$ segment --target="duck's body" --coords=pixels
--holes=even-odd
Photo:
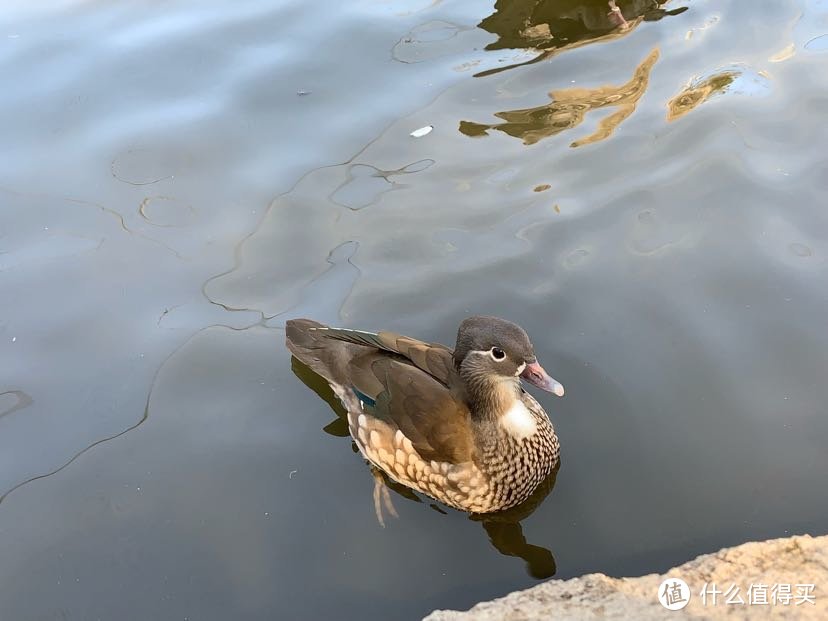
[[[559,442],[551,424],[541,405],[520,386],[520,376],[560,396],[564,389],[547,375],[536,361],[527,337],[519,327],[502,320],[478,317],[467,319],[461,327],[455,352],[441,345],[427,343],[388,332],[373,333],[331,328],[305,318],[286,322],[287,345],[294,355],[328,381],[348,412],[349,430],[358,448],[371,463],[398,482],[461,510],[483,514],[511,507],[525,500],[558,464]],[[486,326],[495,328],[492,334],[487,334]]]

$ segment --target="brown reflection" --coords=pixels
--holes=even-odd
[[[667,120],[671,121],[680,118],[718,93],[723,93],[738,75],[737,71],[724,71],[713,75],[703,80],[690,85],[668,102]]]
[[[577,87],[549,92],[551,103],[533,108],[494,113],[496,117],[503,119],[504,123],[484,124],[461,120],[459,130],[470,137],[484,136],[493,129],[523,140],[523,144],[530,145],[542,139],[575,127],[582,123],[588,112],[609,107],[618,109],[599,122],[597,130],[587,137],[572,142],[570,146],[575,147],[600,141],[608,137],[635,109],[637,103],[646,90],[651,70],[660,55],[655,48],[636,69],[631,80],[620,86],[604,86],[590,89]]]
[[[306,365],[293,356],[291,358],[291,369],[295,375],[329,405],[338,418],[325,426],[324,430],[332,435],[343,437],[349,437],[347,418],[347,412],[335,394],[326,380],[317,374]],[[344,424],[344,434],[342,431],[343,427],[339,424]]]
[[[521,522],[533,513],[545,499],[554,487],[560,464],[524,503],[504,511],[496,513],[471,515],[470,519],[481,522],[488,535],[491,544],[503,555],[520,558],[525,561],[527,573],[537,579],[546,579],[556,574],[556,564],[552,552],[545,548],[528,543],[523,535]]]
[[[554,488],[559,465],[524,503],[504,511],[488,514],[471,514],[470,519],[481,523],[486,532],[491,543],[502,555],[524,559],[528,573],[534,578],[543,579],[553,576],[556,572],[556,564],[552,552],[545,548],[527,543],[520,522],[532,514]],[[291,356],[291,369],[296,376],[327,403],[335,412],[337,418],[322,429],[326,432],[339,437],[350,437],[347,422],[347,413],[325,380],[296,358]],[[391,480],[383,473],[379,473],[387,487],[405,499],[420,503],[424,502],[413,490]],[[447,514],[437,503],[430,502],[429,506],[439,513]],[[356,445],[352,442],[352,450],[356,450]]]
[[[532,0],[526,1],[498,0],[495,5],[495,12],[480,23],[479,27],[498,36],[497,40],[487,46],[486,50],[511,49],[536,49],[541,52],[538,57],[526,62],[481,72],[478,76],[488,75],[517,66],[538,62],[561,51],[601,40],[605,41],[627,35],[643,21],[657,21],[666,16],[683,13],[688,7],[680,7],[669,10],[662,7],[669,3],[665,0]]]

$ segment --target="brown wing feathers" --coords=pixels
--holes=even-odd
[[[376,333],[340,328],[333,328],[316,324],[307,328],[314,338],[319,335],[332,340],[370,347],[401,355],[445,385],[448,385],[453,368],[452,350],[442,345],[426,343],[416,339],[390,332],[383,331]]]
[[[380,334],[343,328],[334,328],[321,325],[309,327],[308,329],[325,338],[381,349],[389,350],[389,348],[380,338]]]
[[[469,435],[468,410],[462,402],[457,402],[447,388],[453,372],[452,352],[447,348],[388,332],[373,333],[339,328],[330,328],[309,320],[289,320],[286,327],[288,346],[296,356],[315,371],[330,381],[345,385],[354,390],[367,413],[388,423],[405,434],[423,458],[456,463],[470,460],[473,444]]]
[[[371,375],[384,386],[384,390],[376,395],[375,407],[369,413],[401,430],[424,459],[457,463],[471,460],[472,447],[468,409],[454,399],[449,391],[432,377],[409,364],[387,356],[378,356],[369,362]]]

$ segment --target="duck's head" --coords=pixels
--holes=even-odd
[[[473,316],[464,320],[459,327],[454,355],[455,362],[464,381],[471,391],[490,390],[492,386],[506,382],[517,385],[520,378],[544,390],[563,397],[564,391],[563,386],[547,374],[536,358],[533,347],[526,332],[518,325],[500,318],[484,316]]]

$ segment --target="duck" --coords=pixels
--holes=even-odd
[[[385,485],[380,482],[382,475],[453,508],[475,514],[488,514],[508,509],[525,502],[559,465],[560,445],[553,425],[540,403],[523,388],[523,381],[562,398],[565,388],[542,368],[525,329],[507,320],[489,316],[470,316],[460,323],[454,349],[386,331],[373,332],[328,326],[310,319],[292,319],[285,322],[286,344],[292,355],[327,382],[347,412],[348,429],[355,446],[372,467],[375,478],[374,501],[378,521],[384,526],[382,506],[396,516]]]

